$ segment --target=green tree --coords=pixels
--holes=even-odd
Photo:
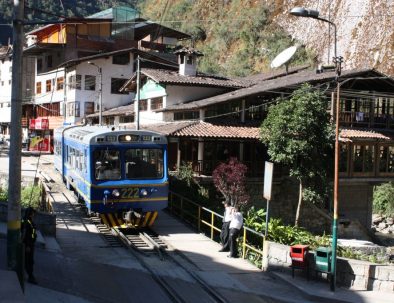
[[[282,164],[289,167],[290,171],[290,176],[295,177],[299,182],[299,196],[297,209],[295,219],[295,226],[298,226],[301,206],[303,200],[315,202],[323,202],[325,185],[327,180],[327,173],[328,162],[331,158],[333,131],[330,122],[330,118],[327,112],[326,101],[325,97],[317,90],[307,84],[294,92],[289,99],[279,99],[277,104],[270,107],[267,117],[262,124],[260,130],[261,139],[264,143],[268,143],[268,154],[274,162]]]

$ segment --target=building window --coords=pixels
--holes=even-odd
[[[84,114],[86,115],[93,114],[94,112],[94,102],[85,102],[84,107],[85,107],[84,110]]]
[[[36,85],[36,94],[41,94],[42,90],[41,89],[41,82],[37,82]]]
[[[52,68],[53,64],[53,60],[52,55],[48,55],[46,58],[47,68]]]
[[[64,77],[60,77],[56,79],[56,86],[57,90],[62,90],[64,86]]]
[[[115,78],[111,78],[111,94],[127,94],[127,92],[121,92],[119,91],[122,86],[124,85],[127,80],[128,79]]]
[[[95,90],[96,84],[96,77],[91,75],[85,75],[85,90]]]
[[[130,61],[130,55],[129,53],[126,53],[122,54],[114,55],[112,58],[112,62],[113,64],[122,65],[127,65]]]
[[[130,123],[134,122],[134,116],[130,115],[126,116],[120,116],[119,121],[121,123]]]
[[[10,80],[9,79],[8,84],[11,85],[12,81]]]
[[[155,110],[163,108],[163,97],[157,97],[159,98],[155,98],[151,99],[151,110]]]
[[[199,112],[197,111],[192,111],[190,112],[175,112],[174,115],[174,121],[185,120],[192,120],[199,119]]]
[[[12,73],[12,66],[9,67],[9,72]]]
[[[37,59],[37,71],[38,73],[42,71],[42,59]]]
[[[69,84],[68,82],[69,89],[76,89],[80,90],[81,88],[82,76],[80,75],[73,75],[69,76]]]
[[[4,86],[4,81],[1,81],[1,85]]]
[[[46,80],[46,92],[51,92],[52,88],[52,80]]]
[[[379,149],[379,173],[384,174],[393,174],[394,172],[394,146],[380,146]]]
[[[78,101],[74,102],[67,103],[67,116],[71,117],[75,116],[76,117],[80,117],[80,102]]]
[[[353,172],[357,174],[358,173],[368,174],[373,173],[374,167],[374,146],[372,145],[354,145],[353,148]]]
[[[142,111],[147,111],[147,99],[143,99],[145,100],[140,100],[139,103],[139,110]]]

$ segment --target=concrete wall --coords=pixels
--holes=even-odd
[[[337,258],[337,283],[342,286],[357,290],[372,290],[394,292],[394,266],[390,265],[381,265],[368,262],[342,258]],[[291,266],[290,247],[285,245],[266,241],[265,246],[265,253],[263,259],[263,267],[265,270],[282,271],[290,270]],[[308,256],[310,271],[310,276],[314,276],[314,258],[312,252]]]

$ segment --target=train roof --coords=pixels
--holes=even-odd
[[[153,142],[159,144],[167,143],[166,137],[161,134],[155,132],[144,130],[140,130],[126,129],[118,127],[110,126],[72,126],[61,128],[56,130],[56,133],[59,134],[63,132],[65,138],[73,139],[82,143],[87,144],[103,144],[107,143],[110,144],[117,143],[120,135],[138,135],[138,141]],[[147,136],[148,139],[150,135],[151,140],[146,140],[142,140],[142,136]],[[133,140],[132,142],[137,142]]]

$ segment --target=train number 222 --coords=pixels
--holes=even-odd
[[[121,194],[121,198],[138,198],[139,196],[139,189],[137,188],[121,188],[120,190]]]

